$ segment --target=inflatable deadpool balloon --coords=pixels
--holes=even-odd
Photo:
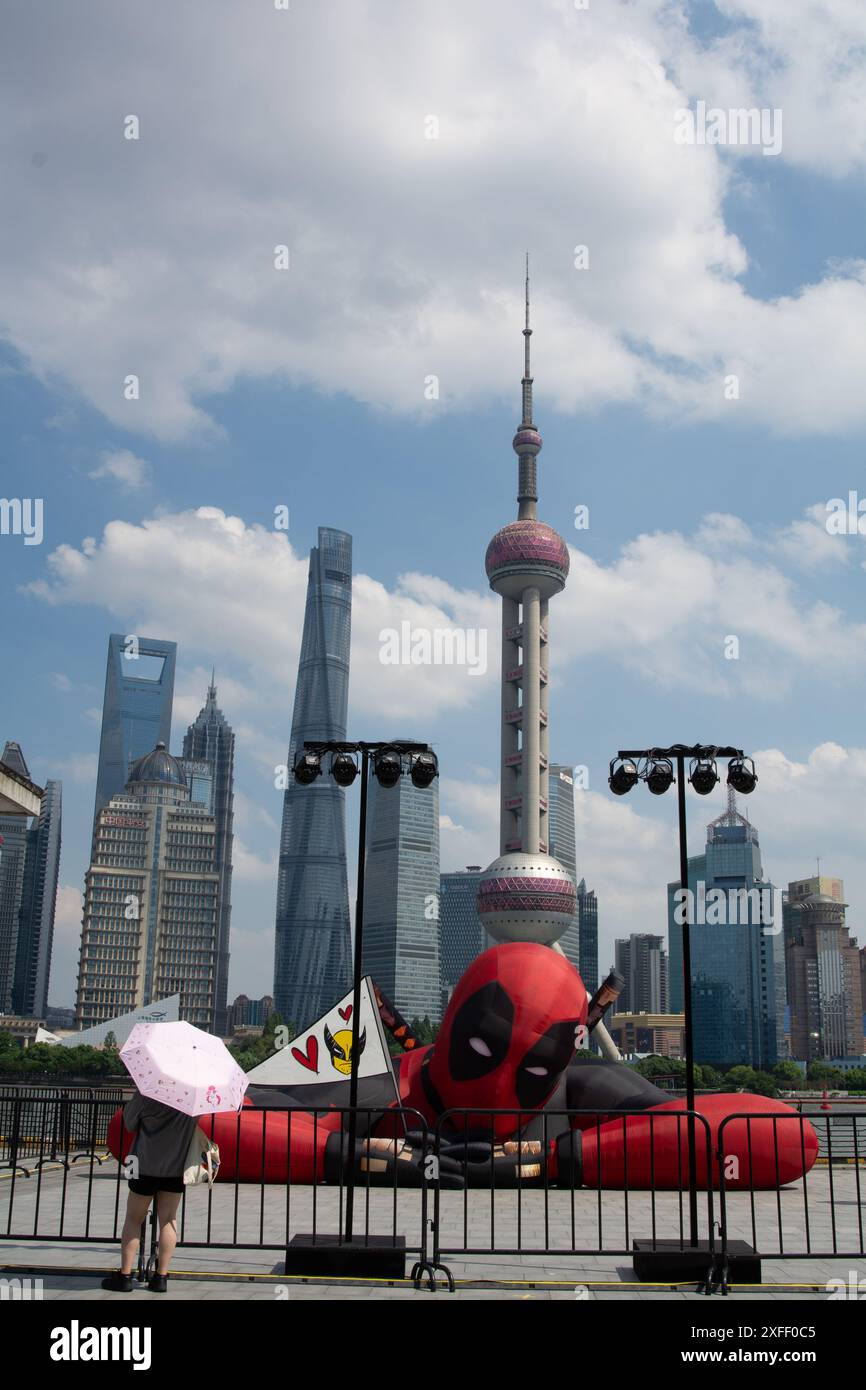
[[[679,1189],[688,1183],[688,1133],[683,1100],[674,1100],[620,1062],[575,1060],[579,1030],[587,1018],[587,993],[578,973],[565,957],[543,945],[507,942],[487,950],[468,967],[451,999],[434,1044],[406,1052],[395,1061],[401,1106],[417,1111],[429,1127],[426,1136],[393,1110],[393,1096],[383,1096],[383,1109],[350,1156],[341,1113],[314,1114],[295,1109],[261,1111],[248,1098],[239,1114],[210,1116],[200,1122],[220,1148],[219,1180],[308,1183],[341,1181],[351,1161],[363,1181],[416,1184],[426,1175],[447,1187],[544,1183],[597,1188]],[[697,1097],[696,1174],[699,1187],[719,1184],[718,1142],[720,1125],[727,1115],[772,1115],[778,1118],[732,1120],[723,1131],[726,1188],[776,1188],[801,1178],[814,1164],[818,1146],[814,1128],[783,1103],[747,1093]],[[125,1157],[133,1136],[121,1132],[119,1110],[108,1135],[112,1154]],[[441,1137],[437,1152],[433,1135],[439,1125]]]

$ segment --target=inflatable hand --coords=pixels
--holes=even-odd
[[[356,1141],[354,1148],[354,1173],[357,1181],[374,1185],[420,1186],[425,1180],[449,1188],[463,1188],[464,1180],[461,1165],[449,1157],[437,1157],[433,1154],[431,1138],[411,1131],[402,1138],[373,1138]],[[324,1173],[326,1182],[335,1183],[344,1181],[349,1169],[350,1155],[348,1134],[335,1132],[328,1137],[325,1149]]]
[[[546,1162],[541,1143],[537,1140],[511,1141],[495,1145],[488,1139],[466,1135],[443,1143],[439,1153],[440,1163],[456,1164],[463,1175],[467,1186],[476,1187],[514,1187],[541,1183],[544,1177]]]

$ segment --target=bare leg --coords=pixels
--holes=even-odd
[[[177,1242],[176,1214],[183,1194],[160,1191],[157,1197],[157,1208],[159,1225],[158,1244],[158,1273],[166,1276]]]
[[[140,1228],[146,1219],[151,1200],[150,1196],[143,1196],[130,1191],[128,1195],[127,1209],[121,1236],[121,1273],[131,1276],[137,1259],[140,1240]]]

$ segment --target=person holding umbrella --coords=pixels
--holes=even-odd
[[[151,1201],[155,1200],[159,1225],[157,1270],[146,1285],[151,1292],[166,1293],[169,1266],[177,1243],[176,1215],[185,1186],[214,1178],[213,1146],[198,1129],[199,1118],[240,1109],[248,1080],[221,1040],[184,1022],[136,1025],[119,1055],[138,1088],[122,1111],[122,1128],[135,1135],[126,1153],[127,1163],[133,1159],[126,1214],[121,1235],[121,1267],[101,1282],[109,1292],[131,1293],[142,1225],[146,1220]]]

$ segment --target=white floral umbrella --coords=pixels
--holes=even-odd
[[[142,1096],[159,1101],[190,1116],[237,1111],[241,1106],[249,1079],[232,1057],[222,1040],[185,1022],[139,1023],[133,1029],[119,1054]]]

